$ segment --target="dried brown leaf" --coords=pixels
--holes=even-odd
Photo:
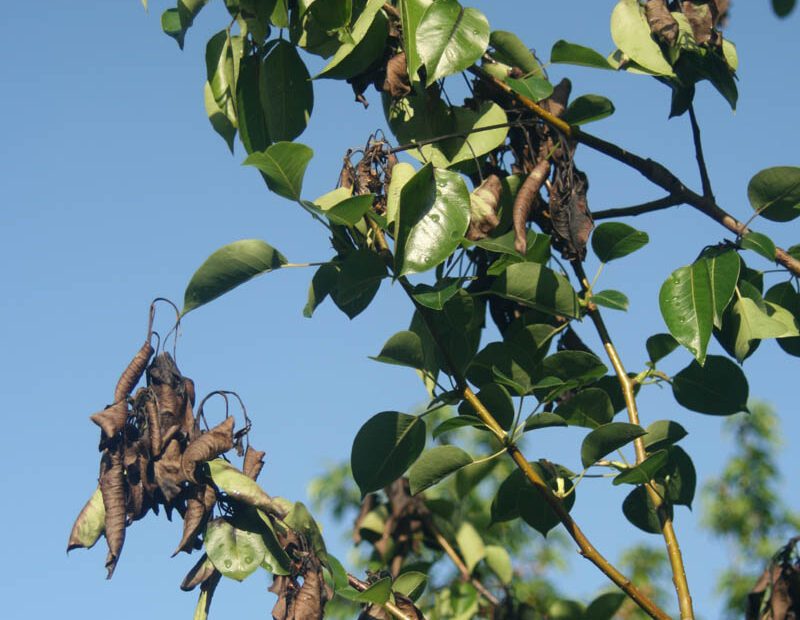
[[[148,340],[142,346],[123,373],[118,381],[115,389],[114,398],[115,402],[123,400],[127,398],[141,378],[154,351],[152,346]]]
[[[393,98],[398,99],[404,97],[410,93],[411,89],[405,52],[400,52],[388,60],[386,68],[386,77],[383,86],[383,90],[388,93]]]
[[[195,389],[194,382],[187,377],[183,377],[183,384],[182,419],[180,425],[181,429],[190,439],[194,439],[197,432],[193,410],[195,402]]]
[[[499,224],[497,213],[502,192],[502,185],[499,177],[491,173],[470,195],[470,220],[466,238],[472,241],[476,241],[484,238],[494,230]]]
[[[571,91],[571,80],[564,78],[555,86],[552,95],[541,103],[553,116],[561,117],[566,109],[568,104]]]
[[[100,427],[105,438],[111,438],[124,429],[128,414],[128,404],[126,400],[121,400],[90,416],[91,420]]]
[[[109,453],[110,465],[100,479],[100,485],[105,513],[105,519],[104,528],[109,550],[106,562],[108,573],[107,578],[111,578],[117,563],[124,543],[126,522],[126,500],[125,479],[122,456],[118,451]]]
[[[550,195],[549,209],[554,233],[554,246],[560,250],[564,258],[570,260],[577,259],[584,260],[586,253],[586,246],[594,224],[588,205],[587,196],[588,182],[585,174],[570,166],[562,175],[558,174],[554,188]]]
[[[228,417],[221,423],[191,442],[190,442],[182,456],[181,465],[185,478],[196,484],[195,469],[198,464],[213,459],[233,448],[233,437],[234,421],[233,417]]]
[[[258,477],[263,467],[265,452],[256,450],[248,445],[244,458],[242,469],[243,473],[250,478],[255,481]]]
[[[146,416],[148,437],[150,452],[153,458],[160,456],[162,449],[162,442],[161,423],[154,394],[148,388],[148,395],[144,402],[145,418]]]
[[[181,551],[188,553],[192,552],[196,538],[202,529],[216,502],[216,493],[214,489],[211,485],[197,485],[194,490],[194,496],[189,498],[186,505],[186,510],[183,516],[184,522],[182,538],[177,548],[173,554],[173,557]]]
[[[702,45],[716,40],[716,34],[714,30],[716,7],[715,5],[713,12],[711,6],[706,2],[695,2],[689,0],[682,2],[682,9],[691,26],[696,42]]]
[[[668,8],[666,0],[647,0],[645,7],[646,17],[652,33],[659,39],[666,43],[667,45],[672,46],[676,43],[679,32],[679,25]]]
[[[534,202],[538,199],[540,190],[550,173],[550,161],[542,158],[533,168],[521,186],[515,198],[513,209],[513,223],[515,234],[515,248],[520,254],[525,255],[527,248],[527,221]]]
[[[218,571],[214,568],[213,564],[208,558],[207,554],[204,553],[198,561],[189,571],[180,585],[180,589],[184,591],[190,591],[199,585],[203,584],[215,574],[219,575]]]
[[[182,484],[186,479],[182,472],[181,463],[181,444],[177,439],[173,438],[166,444],[162,455],[158,460],[154,462],[154,480],[164,497],[166,503],[168,504],[180,494],[182,488]]]

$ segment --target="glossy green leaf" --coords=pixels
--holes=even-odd
[[[750,232],[742,237],[740,244],[743,249],[748,249],[756,252],[771,262],[775,262],[775,244],[769,237],[761,233],[754,232]]]
[[[578,392],[570,398],[559,404],[555,411],[568,425],[595,429],[612,421],[615,413],[611,400],[605,391],[596,387],[588,387]]]
[[[503,274],[499,276],[493,284],[491,290],[500,296],[549,314],[578,318],[579,314],[578,300],[573,288],[565,277],[544,266],[534,263],[525,262],[510,265]]]
[[[438,0],[429,6],[417,27],[416,36],[416,50],[427,72],[427,86],[444,77],[457,73],[466,69],[481,57],[488,47],[490,31],[488,22],[484,15],[476,9],[470,8],[465,9],[455,0]]]
[[[242,143],[248,154],[265,151],[270,145],[272,141],[267,130],[267,124],[261,94],[266,77],[262,68],[262,64],[258,56],[250,55],[241,60],[236,88],[236,95],[238,127]]]
[[[67,549],[68,552],[76,548],[84,548],[88,549],[93,546],[104,532],[106,512],[99,485],[79,514],[73,526],[69,539]]]
[[[595,228],[591,240],[592,248],[599,260],[606,263],[625,256],[634,252],[641,248],[649,242],[649,237],[647,233],[638,230],[626,224],[615,222],[605,222]]]
[[[472,456],[456,446],[446,445],[434,447],[427,451],[423,452],[417,461],[411,467],[408,474],[411,494],[414,495],[436,484],[448,476],[473,462]]]
[[[354,226],[363,220],[363,218],[372,206],[376,195],[369,193],[354,196],[350,196],[323,210],[325,216],[329,219],[331,223],[346,226]]]
[[[647,435],[643,437],[644,446],[648,452],[654,452],[670,446],[676,443],[689,434],[679,423],[671,420],[660,420],[650,424],[647,428]]]
[[[628,520],[636,527],[647,533],[656,534],[661,534],[661,528],[659,519],[654,506],[647,493],[645,487],[639,486],[630,492],[623,502],[622,507],[623,513]],[[670,517],[672,516],[672,506],[665,503],[665,509]]]
[[[581,457],[582,463],[585,468],[590,466],[608,454],[626,445],[635,439],[644,435],[646,431],[638,425],[618,422],[612,422],[594,429],[584,438],[581,448]]]
[[[689,266],[682,267],[672,273],[662,286],[659,295],[659,303],[662,315],[673,337],[690,351],[701,364],[705,361],[707,347],[711,334],[714,317],[714,299],[706,263],[701,260]]]
[[[290,200],[299,200],[301,195],[303,180],[307,166],[313,155],[313,150],[303,144],[292,142],[279,142],[268,147],[265,151],[252,153],[243,163],[258,168],[265,176],[269,188],[276,193]]]
[[[243,580],[257,569],[265,556],[266,548],[263,538],[258,532],[246,529],[240,529],[232,524],[228,519],[219,518],[209,522],[205,530],[204,543],[207,555],[216,568],[222,575],[239,581]]]
[[[304,131],[308,123],[313,107],[313,87],[307,70],[294,45],[286,41],[278,40],[263,62],[262,68],[266,76],[262,98],[268,132],[273,141],[292,141]]]
[[[629,58],[646,69],[658,75],[672,76],[673,72],[671,65],[664,56],[659,45],[653,38],[642,8],[636,0],[620,0],[614,8],[611,18],[611,34],[615,44]]]
[[[497,61],[520,69],[525,76],[531,76],[544,77],[543,68],[535,56],[525,44],[512,32],[496,30],[490,33],[490,45],[494,50],[493,56]]]
[[[233,499],[252,507],[270,513],[276,511],[274,501],[269,495],[265,493],[257,483],[223,459],[214,459],[207,464],[210,477],[217,488]]]
[[[645,484],[654,478],[665,466],[669,457],[669,451],[665,449],[654,452],[646,457],[644,461],[637,465],[625,470],[616,476],[613,481],[613,485],[628,484]]]
[[[330,293],[335,304],[351,319],[364,311],[375,296],[383,279],[388,275],[385,263],[378,254],[368,249],[364,248],[350,253],[339,265],[339,274],[336,287]]]
[[[232,121],[217,104],[208,82],[205,83],[204,90],[204,101],[206,112],[213,129],[223,138],[228,146],[229,150],[233,153],[234,147],[234,141],[237,131],[236,127]]]
[[[646,347],[648,354],[651,363],[655,364],[675,350],[680,345],[671,334],[659,333],[648,338],[646,342]]]
[[[354,597],[353,600],[360,603],[372,603],[378,605],[384,604],[389,601],[391,595],[392,585],[392,581],[390,577],[385,577],[373,583],[365,590]]]
[[[443,170],[435,169],[430,165],[426,165],[409,180],[401,191],[400,208],[396,223],[397,237],[395,257],[395,272],[399,275],[419,273],[435,267],[446,259],[457,247],[466,231],[469,223],[469,192],[460,174]]]
[[[425,366],[424,356],[421,339],[416,333],[409,331],[402,331],[395,334],[386,342],[378,356],[371,358],[377,361],[385,363],[409,367],[422,370]]]
[[[434,285],[419,284],[413,287],[412,296],[419,304],[434,310],[442,310],[444,306],[458,291],[460,287],[460,280],[456,278],[443,278]]]
[[[605,593],[600,595],[591,602],[586,609],[583,616],[584,620],[613,620],[613,618],[627,598],[623,592],[614,591]]]
[[[517,496],[518,510],[520,517],[529,525],[546,537],[549,531],[559,524],[560,520],[556,514],[544,498],[541,492],[532,487],[526,480],[522,479]],[[531,464],[555,493],[570,493],[562,498],[562,503],[567,512],[571,510],[575,500],[575,493],[573,489],[573,484],[569,478],[557,476],[552,470],[546,470],[538,463]]]
[[[527,230],[526,259],[532,262],[544,263],[549,259],[550,251],[550,239],[549,235],[538,233],[532,230]],[[514,245],[515,234],[513,230],[496,237],[488,237],[475,242],[475,245],[489,251],[505,255],[511,255],[519,259],[518,263],[523,261],[523,257],[520,257]],[[531,251],[535,251],[535,255],[531,256]]]
[[[420,22],[425,12],[434,0],[400,0],[399,9],[400,7],[403,39],[403,48],[406,52],[408,72],[411,82],[418,82],[417,72],[422,65],[422,61],[417,50],[416,36],[416,32]]]
[[[660,482],[664,485],[667,500],[674,505],[684,505],[691,508],[695,494],[697,481],[697,475],[693,462],[687,453],[678,446],[671,446],[669,450],[669,460],[659,476]]]
[[[800,325],[800,295],[790,282],[784,282],[771,287],[766,293],[764,299],[769,303],[779,306],[789,312],[794,319],[795,325]],[[791,355],[800,357],[800,337],[791,337],[787,338],[782,338],[777,341],[779,346],[787,353]]]
[[[257,239],[248,239],[234,242],[222,247],[209,256],[193,275],[185,291],[182,315],[213,300],[254,277],[279,268],[287,262],[286,258],[277,250],[265,242]]]
[[[426,574],[418,571],[406,571],[397,576],[392,585],[392,590],[403,595],[415,600],[421,596],[425,589],[428,578]]]
[[[614,70],[614,68],[603,55],[590,48],[576,44],[563,40],[559,40],[554,45],[551,51],[551,63],[559,63],[576,65],[609,70]]]
[[[347,79],[359,74],[376,61],[383,51],[388,33],[388,21],[382,10],[383,4],[382,0],[367,0],[366,5],[354,23],[350,32],[350,39],[340,45],[336,52],[323,69],[315,78]]]
[[[400,162],[392,168],[391,180],[386,195],[386,214],[387,220],[390,224],[395,222],[399,208],[401,192],[403,187],[414,175],[417,172],[411,164],[404,162]]]
[[[212,93],[217,104],[226,111],[230,110],[232,115],[235,116],[232,99],[234,80],[234,65],[231,47],[231,36],[228,30],[224,29],[210,38],[207,44],[205,54],[207,77]]]
[[[261,521],[262,527],[260,531],[265,544],[266,550],[264,558],[262,561],[262,566],[269,567],[268,570],[276,575],[289,575],[292,569],[292,561],[281,545],[275,532],[274,526],[268,515],[258,508],[256,512]]]
[[[507,82],[514,92],[536,102],[538,102],[551,96],[553,92],[553,85],[544,77],[531,76],[520,79],[509,78]]]
[[[612,290],[606,290],[595,293],[593,293],[590,300],[597,305],[621,311],[627,311],[629,307],[629,301],[626,295],[620,291]]]
[[[337,284],[339,275],[339,271],[334,264],[327,263],[320,266],[315,273],[310,284],[308,293],[307,302],[304,308],[303,312],[303,316],[310,319],[316,309],[335,288]]]
[[[587,352],[566,350],[556,352],[543,360],[541,371],[544,376],[556,377],[565,381],[572,380],[582,384],[589,383],[605,375],[608,369],[596,355]]]
[[[545,411],[541,413],[533,415],[527,418],[523,428],[523,432],[526,432],[543,428],[568,426],[564,418],[557,414]]]
[[[756,174],[750,181],[748,187],[748,197],[752,207],[756,213],[769,220],[779,222],[786,222],[791,221],[800,216],[800,167],[788,166],[783,166],[764,169]]]
[[[163,31],[178,42],[180,48],[183,49],[184,44],[185,34],[192,25],[195,18],[203,7],[208,3],[208,0],[178,0],[176,9],[167,9],[162,15],[161,21]]]
[[[679,404],[693,411],[713,415],[730,415],[747,410],[747,401],[749,390],[747,380],[743,372],[736,364],[725,357],[709,355],[703,367],[695,361],[674,376],[672,386],[674,396]]]
[[[430,160],[435,166],[450,167],[463,162],[472,162],[497,148],[504,143],[508,132],[506,112],[494,102],[485,102],[476,110],[465,107],[452,107],[451,112],[454,123],[453,133],[459,133],[463,135],[422,147],[421,154],[425,157],[431,156]],[[417,157],[418,150],[411,150],[410,155]],[[488,127],[495,127],[492,129],[483,129]]]
[[[572,101],[569,105],[563,116],[563,120],[573,125],[580,125],[604,119],[610,116],[615,112],[615,108],[611,100],[603,96],[592,94],[580,96]]]
[[[507,390],[503,387],[494,383],[486,384],[478,393],[477,398],[490,412],[503,429],[509,430],[513,422],[515,415],[515,411],[514,404]],[[465,416],[478,417],[476,412],[470,403],[464,400],[458,410],[460,415]]]
[[[351,452],[351,464],[353,476],[363,495],[380,489],[397,479],[413,464],[422,452],[425,444],[425,424],[422,418],[396,412],[383,412],[374,416],[363,425],[356,435]]]

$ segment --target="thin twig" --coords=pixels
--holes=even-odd
[[[705,160],[703,150],[699,125],[696,116],[693,104],[691,102],[688,109],[691,124],[695,153],[700,175],[704,198],[713,202],[715,201]]]
[[[693,605],[679,542],[675,533],[673,523],[663,499],[652,484],[648,483],[645,488],[658,516],[670,563],[682,620],[690,620],[694,618]],[[634,384],[626,371],[597,306],[590,301],[587,305],[588,313],[602,342],[619,382],[627,409],[629,422],[636,425],[640,423],[634,390]],[[580,261],[575,260],[572,265],[584,293],[589,290],[589,283]],[[633,441],[637,465],[642,463],[647,456],[642,438],[638,438]]]
[[[655,211],[662,210],[682,204],[683,202],[681,198],[670,195],[659,199],[640,204],[627,207],[614,208],[593,212],[592,216],[595,221],[619,217],[636,216]]]

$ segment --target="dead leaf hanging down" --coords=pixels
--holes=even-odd
[[[470,195],[470,220],[466,238],[472,241],[477,241],[485,238],[498,226],[499,222],[497,215],[502,188],[501,180],[497,175],[491,174]]]
[[[177,438],[173,438],[166,444],[161,458],[154,463],[154,479],[164,498],[166,504],[170,504],[181,492],[182,488],[182,484],[186,479],[182,472],[181,463],[181,445]]]
[[[587,200],[588,180],[585,174],[574,167],[570,157],[566,163],[557,165],[555,177],[550,194],[549,207],[553,230],[554,246],[561,251],[563,258],[570,260],[583,260],[586,255],[586,247],[589,237],[594,226]]]
[[[543,106],[553,115],[560,118],[566,110],[568,104],[572,86],[570,79],[564,78],[554,87],[553,92],[550,97],[542,102]]]
[[[128,414],[128,404],[126,400],[121,400],[90,416],[91,420],[100,427],[105,438],[109,439],[117,435],[125,426]]]
[[[264,460],[265,452],[256,450],[248,445],[245,454],[242,468],[242,472],[251,479],[256,481],[264,465]]]
[[[203,527],[217,500],[216,493],[212,485],[199,485],[190,488],[194,495],[188,498],[186,504],[186,510],[183,517],[184,521],[183,532],[179,545],[173,554],[173,557],[181,551],[191,553],[194,548],[196,539]]]
[[[208,558],[207,554],[204,553],[198,561],[189,571],[180,585],[180,589],[184,591],[190,591],[209,580],[214,575],[221,575],[214,567],[213,564]]]
[[[750,593],[747,600],[746,620],[797,620],[800,616],[800,557],[797,546],[800,541],[800,537],[795,537],[779,550]]]
[[[670,46],[675,45],[679,32],[679,25],[668,8],[666,0],[647,0],[645,7],[646,17],[652,33],[659,39]]]
[[[126,522],[126,501],[125,476],[121,453],[116,450],[108,455],[110,459],[110,465],[100,478],[100,486],[105,512],[104,530],[109,549],[106,561],[107,575],[108,580],[112,577],[124,543]]]
[[[534,167],[528,175],[516,195],[513,207],[513,225],[515,233],[515,248],[520,254],[525,255],[527,248],[527,224],[529,215],[533,205],[540,198],[539,191],[547,179],[550,173],[550,161],[543,157]]]
[[[182,412],[181,429],[186,436],[193,440],[197,432],[193,410],[195,402],[195,388],[194,383],[189,377],[183,377],[183,395]]]
[[[184,477],[190,481],[196,484],[195,471],[197,465],[217,457],[233,448],[234,438],[233,439],[234,417],[228,417],[221,423],[200,436],[189,444],[182,456],[181,465]]]
[[[421,610],[414,605],[413,601],[408,597],[394,592],[396,606],[411,620],[427,620]]]
[[[708,2],[696,2],[691,0],[687,0],[681,3],[682,9],[691,26],[696,42],[701,45],[716,42],[718,36],[714,28],[716,21],[715,15],[717,14],[716,6]]]
[[[143,406],[147,423],[148,438],[150,453],[154,459],[161,455],[162,447],[162,441],[161,424],[154,393],[148,388],[148,392],[143,399],[142,407]]]
[[[115,402],[123,400],[129,396],[144,373],[147,366],[148,362],[154,351],[152,346],[148,340],[142,346],[128,366],[122,374],[115,388],[114,400]]]
[[[387,63],[386,70],[386,77],[383,86],[383,90],[388,93],[393,98],[398,99],[408,95],[411,91],[410,81],[408,73],[406,56],[405,52],[400,52],[392,57]]]

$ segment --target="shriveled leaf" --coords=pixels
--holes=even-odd
[[[747,410],[747,401],[749,389],[746,377],[739,366],[725,357],[710,355],[702,367],[695,361],[675,375],[672,385],[673,393],[678,403],[690,410],[711,415],[730,415]]]
[[[616,69],[608,61],[605,56],[588,47],[583,46],[563,40],[559,40],[554,45],[551,51],[551,62],[576,65],[609,70]]]
[[[363,495],[380,489],[397,479],[415,462],[423,450],[425,442],[425,424],[422,418],[401,413],[388,411],[377,414],[364,424],[355,437],[351,453],[351,464],[353,476]]]
[[[595,228],[591,240],[592,248],[599,260],[606,263],[616,259],[621,258],[638,250],[649,242],[649,237],[647,233],[638,230],[626,224],[615,222],[605,222]]]
[[[645,430],[638,425],[618,422],[612,422],[601,426],[590,432],[582,442],[581,451],[581,459],[584,467],[588,467],[610,453],[626,445],[635,439],[646,434]]]
[[[248,239],[234,242],[222,247],[211,255],[193,275],[185,291],[182,315],[213,300],[254,277],[281,267],[287,260],[280,252],[262,240]]]
[[[481,57],[488,47],[490,31],[489,24],[484,15],[476,9],[470,8],[465,9],[455,0],[438,0],[429,6],[418,25],[416,33],[416,50],[427,72],[426,86],[429,86],[439,79],[466,69]]]
[[[276,193],[290,200],[300,200],[303,180],[307,166],[313,155],[313,150],[305,145],[294,142],[279,142],[270,146],[262,152],[255,152],[249,155],[244,162],[244,165],[251,165],[259,169],[265,176],[269,188]]]

